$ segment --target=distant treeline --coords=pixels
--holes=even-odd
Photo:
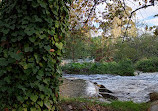
[[[114,40],[103,37],[81,37],[76,35],[75,37],[68,37],[66,40],[65,51],[63,60],[64,59],[70,59],[74,60],[79,59],[92,58],[96,60],[94,61],[100,62],[102,61],[107,62],[111,62],[113,61],[118,62],[122,60],[129,59],[134,63],[141,60],[146,59],[157,57],[158,53],[158,36],[149,34],[143,34],[143,35],[136,37],[131,37],[130,40],[129,40],[122,42],[122,39],[118,39],[120,38]]]

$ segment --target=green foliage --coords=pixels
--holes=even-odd
[[[132,62],[129,60],[124,60],[117,63],[115,62],[111,62],[95,63],[71,63],[67,64],[64,66],[62,66],[62,70],[66,73],[71,74],[116,74],[124,76],[133,76],[134,70],[134,68]]]
[[[117,67],[118,71],[118,74],[121,75],[133,76],[134,72],[134,66],[131,60],[125,59],[127,60],[123,60],[118,63],[118,69]]]
[[[158,36],[154,36],[149,34],[144,34],[138,37],[132,38],[132,40],[122,43],[122,41],[117,41],[116,45],[115,43],[115,48],[113,48],[117,50],[115,52],[113,56],[113,57],[115,61],[119,61],[127,58],[133,61],[134,62],[138,61],[144,58],[146,58],[157,57],[158,51],[158,38],[157,38]]]
[[[93,74],[103,74],[107,73],[108,68],[108,64],[104,63],[105,64],[99,63],[93,63],[91,67],[90,68],[90,72]]]
[[[123,102],[119,101],[116,101],[112,102],[112,103],[107,106],[109,106],[115,109],[114,111],[146,111],[148,109],[149,105],[150,104],[145,103],[137,104],[139,103],[134,103],[131,101]]]
[[[144,58],[146,58],[157,57],[158,51],[158,36],[156,36],[148,34],[142,34],[142,35],[138,37],[134,37],[129,41],[122,42],[122,39],[117,39],[117,41],[113,42],[109,40],[104,37],[95,37],[89,38],[88,37],[84,35],[80,37],[75,33],[77,35],[74,35],[66,39],[65,58],[68,59],[83,59],[89,57],[89,58],[93,58],[97,61],[100,62],[104,61],[109,62],[114,61],[118,62],[125,59],[129,59],[133,61],[134,63]],[[88,38],[88,40],[90,41],[83,40],[83,38]],[[71,42],[74,41],[76,42]]]
[[[59,78],[61,75],[59,69],[60,55],[61,57],[62,51],[63,41],[66,34],[65,33],[68,28],[68,7],[65,5],[71,1],[67,0],[45,0],[47,1],[39,0],[10,0],[8,1],[2,0],[0,10],[0,46],[1,44],[0,51],[0,109],[1,111],[5,109],[7,110],[26,111],[42,111],[55,110],[58,99],[58,88],[60,83]]]
[[[77,59],[81,58],[85,58],[91,55],[91,49],[90,45],[88,41],[89,38],[84,34],[80,32],[80,30],[75,31],[77,32],[71,32],[70,36],[66,37],[66,41],[65,39],[66,43],[64,49],[65,49],[64,58],[71,59],[75,61]]]
[[[158,58],[151,58],[149,59],[143,59],[137,62],[136,65],[136,69],[144,72],[157,72],[158,70]]]
[[[87,73],[85,74],[89,73],[89,69],[90,71],[89,67],[91,67],[91,64],[89,63],[82,63],[84,64],[76,63],[71,63],[67,64],[63,66],[62,65],[62,70],[67,73],[70,74],[78,74],[83,73],[81,74]]]

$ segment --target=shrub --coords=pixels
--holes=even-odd
[[[134,66],[131,60],[127,59],[125,60],[123,60],[118,63],[118,68],[116,69],[118,69],[117,73],[120,75],[122,75],[133,76],[134,74]]]
[[[73,74],[75,74],[88,73],[89,70],[87,66],[89,66],[89,64],[87,63],[81,63],[83,64],[79,63],[68,63],[70,64],[65,64],[67,65],[62,66],[62,70],[66,73]]]
[[[110,74],[117,74],[118,70],[118,63],[114,62],[109,62],[108,64],[108,68],[107,73]]]
[[[132,62],[129,60],[124,60],[117,63],[115,62],[111,62],[95,63],[70,63],[64,66],[62,66],[62,70],[66,73],[71,74],[114,74],[129,76],[133,75],[134,71],[134,68]]]
[[[149,59],[145,59],[141,60],[136,63],[136,69],[144,72],[154,72],[158,71],[158,58],[151,58]]]
[[[93,74],[103,74],[107,73],[107,64],[97,63],[93,63],[90,69],[90,72]]]

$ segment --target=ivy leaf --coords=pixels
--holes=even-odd
[[[35,108],[30,108],[31,111],[37,111],[37,109]]]
[[[51,35],[54,35],[55,33],[55,31],[53,30],[47,32]]]
[[[28,69],[28,65],[26,64],[24,65],[23,66],[23,67],[25,70]]]
[[[11,58],[15,59],[19,61],[21,59],[22,55],[22,53],[19,53],[11,52],[9,53],[11,57]]]
[[[4,58],[0,58],[0,66],[7,66],[8,65],[8,61]]]
[[[14,30],[15,29],[15,25],[11,25],[13,26],[10,26],[10,29]]]
[[[51,104],[50,103],[46,101],[44,104],[49,110],[51,108]]]
[[[36,102],[38,98],[38,96],[33,94],[30,96],[30,99],[34,102]]]
[[[63,45],[63,43],[59,42],[61,43],[55,43],[56,47],[60,49],[62,49]]]
[[[5,81],[8,83],[10,83],[10,79],[12,78],[8,77],[5,77],[4,80]]]
[[[28,21],[27,20],[23,20],[22,22],[23,26],[24,24],[28,24]]]
[[[54,10],[52,11],[54,15],[55,14],[57,16],[58,16],[58,12]]]
[[[39,38],[42,39],[46,38],[46,35],[42,34],[44,35],[39,35]]]
[[[36,53],[35,52],[34,56],[36,60],[36,63],[39,63],[40,59],[39,55]]]
[[[35,29],[30,27],[33,27],[31,26],[29,27],[28,27],[23,31],[29,36],[30,36],[34,34],[35,33]]]
[[[37,68],[33,68],[33,74],[36,74],[38,70]]]
[[[35,16],[35,20],[38,22],[42,22],[42,19],[40,18],[36,15]]]
[[[34,43],[36,39],[36,37],[29,37],[29,40]]]
[[[45,96],[46,95],[41,94],[40,96],[41,100],[43,100]]]
[[[38,0],[38,2],[39,2],[41,7],[46,8],[46,6],[45,2],[42,2]]]
[[[24,51],[27,52],[29,52],[29,47],[25,47]]]
[[[42,77],[44,76],[44,72],[41,70],[39,70],[38,73],[39,76]]]
[[[17,96],[17,100],[21,102],[22,104],[24,102],[24,98],[20,97],[22,96]]]
[[[55,27],[58,28],[59,28],[59,22],[57,20],[55,23]]]
[[[50,45],[45,46],[43,47],[48,51],[50,51],[51,48]]]
[[[33,50],[33,48],[28,46],[27,45],[24,49],[25,52],[32,52]]]
[[[2,33],[7,34],[9,31],[9,29],[6,29],[2,31],[4,32]]]
[[[43,101],[39,101],[37,102],[42,108],[43,106]]]
[[[38,84],[39,89],[40,91],[44,91],[45,88],[43,84]],[[44,96],[39,96],[42,98]]]

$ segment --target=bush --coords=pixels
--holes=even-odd
[[[136,63],[136,69],[144,72],[157,72],[158,70],[158,58],[151,58],[149,59],[145,59],[141,60]]]
[[[116,69],[118,69],[117,73],[120,75],[122,75],[133,76],[134,74],[134,66],[132,62],[133,61],[126,59],[128,60],[123,60],[118,63],[118,68]]]
[[[70,63],[64,66],[62,66],[62,70],[66,73],[71,74],[114,74],[129,76],[133,75],[134,71],[134,68],[132,62],[129,60],[124,60],[117,63],[115,62],[111,62],[95,63]]]
[[[107,70],[108,74],[117,74],[118,70],[118,63],[114,62],[109,62],[108,65],[108,72]]]
[[[89,71],[89,70],[88,66],[90,67],[92,66],[89,66],[91,64],[85,63],[80,64],[82,63],[70,63],[68,64],[67,64],[63,66],[62,65],[62,69],[65,73],[74,74],[82,74],[80,73],[84,74],[82,73],[88,73]]]
[[[103,74],[107,73],[108,67],[108,65],[106,64],[97,63],[93,63],[90,69],[91,74]]]

